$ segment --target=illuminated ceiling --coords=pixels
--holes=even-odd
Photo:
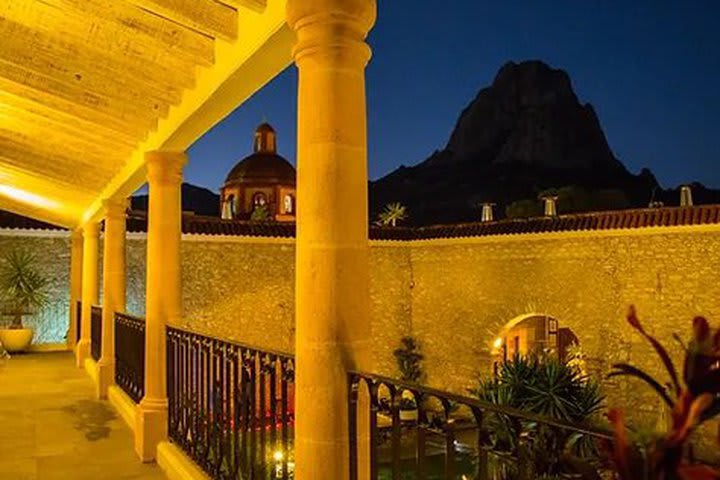
[[[291,63],[293,35],[285,22],[285,0],[0,0],[0,197],[0,208],[71,228],[99,216],[102,199],[115,195],[128,195],[144,183],[143,155],[147,151],[162,149],[183,150]]]

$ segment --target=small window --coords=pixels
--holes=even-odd
[[[258,192],[253,195],[253,205],[254,207],[263,206],[267,204],[267,198],[265,194],[261,192]]]
[[[283,205],[283,212],[286,214],[293,214],[294,212],[294,199],[292,195],[288,194],[284,196]]]

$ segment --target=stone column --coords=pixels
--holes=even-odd
[[[82,302],[81,321],[81,337],[76,348],[76,363],[79,368],[83,368],[85,359],[89,357],[90,353],[91,333],[91,306],[98,304],[98,249],[99,223],[95,222],[90,222],[83,227],[82,280],[82,293],[81,298]]]
[[[143,461],[153,461],[158,443],[167,439],[166,343],[166,325],[181,318],[181,277],[180,252],[181,230],[181,194],[182,170],[188,158],[181,152],[157,152],[146,152],[146,159],[149,193],[146,288],[145,390],[145,395],[138,407],[135,444],[136,452]]]
[[[365,69],[371,53],[365,39],[375,20],[377,3],[373,0],[289,0],[287,9],[288,21],[299,37],[293,54],[299,71],[298,114],[298,155],[296,271],[296,398],[295,463],[297,480],[328,480],[347,479],[349,472],[348,456],[347,369],[368,368],[368,347],[370,339],[369,307],[367,155]]]
[[[115,370],[114,312],[124,312],[126,299],[126,253],[125,248],[127,199],[104,200],[105,220],[103,263],[103,287],[102,342],[101,357],[98,363],[98,373],[97,394],[100,399],[107,398],[108,387],[114,384]]]
[[[67,343],[69,347],[76,348],[78,342],[77,335],[77,327],[78,315],[77,304],[82,298],[83,247],[82,230],[73,230],[71,234],[71,249],[70,272],[70,295],[69,324],[67,339]]]

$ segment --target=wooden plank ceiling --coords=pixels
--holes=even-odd
[[[215,64],[219,43],[230,44],[238,39],[239,15],[261,15],[266,6],[265,0],[0,0],[0,162],[0,207],[62,225],[73,226],[99,197],[141,144],[196,85],[199,73]]]

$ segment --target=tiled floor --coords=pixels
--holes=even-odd
[[[156,465],[144,465],[137,460],[133,450],[132,434],[109,403],[95,400],[92,382],[84,371],[75,367],[72,353],[45,353],[41,354],[14,355],[9,361],[0,361],[0,480],[43,480],[166,479]]]

